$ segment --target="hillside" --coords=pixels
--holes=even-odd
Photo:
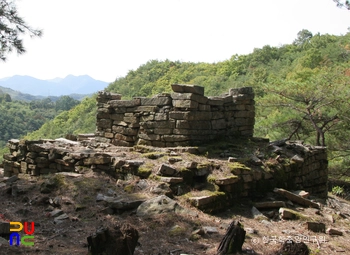
[[[292,44],[275,47],[267,45],[260,49],[255,49],[251,54],[243,55],[234,55],[228,60],[216,63],[192,63],[167,60],[163,61],[153,60],[128,73],[125,77],[119,78],[108,86],[105,90],[122,94],[124,99],[129,99],[136,96],[149,96],[164,92],[170,92],[170,84],[174,83],[197,84],[205,87],[206,95],[219,95],[226,92],[230,88],[249,86],[254,87],[257,113],[255,127],[255,136],[266,137],[275,140],[286,138],[301,140],[311,144],[329,146],[330,166],[334,173],[346,174],[348,158],[349,143],[344,143],[344,138],[349,136],[349,117],[350,79],[349,63],[350,59],[350,33],[341,36],[314,34],[306,30],[301,30]],[[78,107],[60,116],[28,137],[33,138],[43,137],[52,138],[68,133],[77,133],[81,131],[91,132],[95,131],[94,107],[95,102],[93,98],[87,100]],[[72,129],[72,123],[78,128],[84,125],[84,129]],[[83,118],[78,116],[89,116]]]
[[[0,158],[1,156],[0,163],[2,160],[2,156],[6,142],[14,137],[20,138],[29,133],[39,129],[45,123],[61,113],[66,111],[79,104],[79,101],[67,96],[58,97],[55,102],[48,98],[38,100],[34,100],[29,102],[13,100],[11,96],[7,93],[3,94],[0,93]]]

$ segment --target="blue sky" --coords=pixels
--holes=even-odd
[[[27,53],[23,55],[11,54],[6,62],[0,62],[0,78],[16,75],[28,75],[41,79],[50,79],[67,76],[68,74],[81,75],[87,74],[96,79],[111,82],[152,59],[165,60],[165,59],[198,62],[216,62],[228,59],[235,54],[247,54],[265,45],[277,46],[292,43],[300,30],[307,29],[314,33],[341,35],[347,33],[350,26],[350,11],[337,8],[333,0],[296,0],[292,1],[280,0],[252,0],[248,1],[236,0],[100,0],[17,0],[18,12],[31,27],[43,29],[43,38],[23,38]]]

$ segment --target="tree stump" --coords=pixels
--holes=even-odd
[[[88,244],[89,255],[99,255],[103,254],[112,255],[133,255],[136,247],[139,236],[137,230],[128,224],[125,224],[121,227],[117,225],[113,228],[103,227],[99,228],[96,232],[87,238]]]
[[[310,253],[310,252],[306,244],[302,242],[298,243],[295,243],[295,242],[291,240],[288,240],[284,242],[280,250],[277,251],[273,254],[276,255],[284,254],[289,255],[309,255]]]
[[[235,253],[240,252],[242,251],[242,247],[245,239],[246,232],[242,227],[242,226],[239,221],[233,221],[230,225],[228,229],[217,250],[217,255],[224,255],[230,253]]]

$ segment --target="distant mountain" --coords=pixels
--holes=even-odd
[[[64,78],[57,78],[49,80],[42,80],[29,76],[24,76],[16,75],[14,76],[0,79],[0,86],[18,91],[22,93],[31,95],[48,97],[51,96],[58,96],[74,94],[88,95],[104,89],[109,83],[97,80],[87,75],[78,76],[70,75]]]
[[[35,100],[40,100],[45,98],[49,98],[54,102],[56,101],[61,97],[57,96],[35,96],[30,94],[22,93],[18,91],[8,88],[0,86],[0,95],[3,94],[8,94],[11,96],[12,100],[26,101],[27,102]],[[68,96],[77,100],[81,100],[86,97],[89,97],[93,94],[69,94]]]

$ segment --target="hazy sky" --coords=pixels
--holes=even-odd
[[[7,62],[0,62],[0,78],[16,75],[28,75],[41,79],[63,78],[69,74],[78,75],[86,74],[96,79],[111,82],[152,59],[165,60],[165,59],[198,62],[216,62],[228,59],[235,54],[247,54],[265,45],[277,46],[293,42],[300,30],[307,29],[314,33],[342,35],[347,33],[350,26],[350,11],[337,8],[332,0],[179,0],[16,0],[19,13],[31,27],[43,29],[43,37],[34,39],[25,38],[24,43],[28,53],[20,56],[14,53],[8,56]]]

